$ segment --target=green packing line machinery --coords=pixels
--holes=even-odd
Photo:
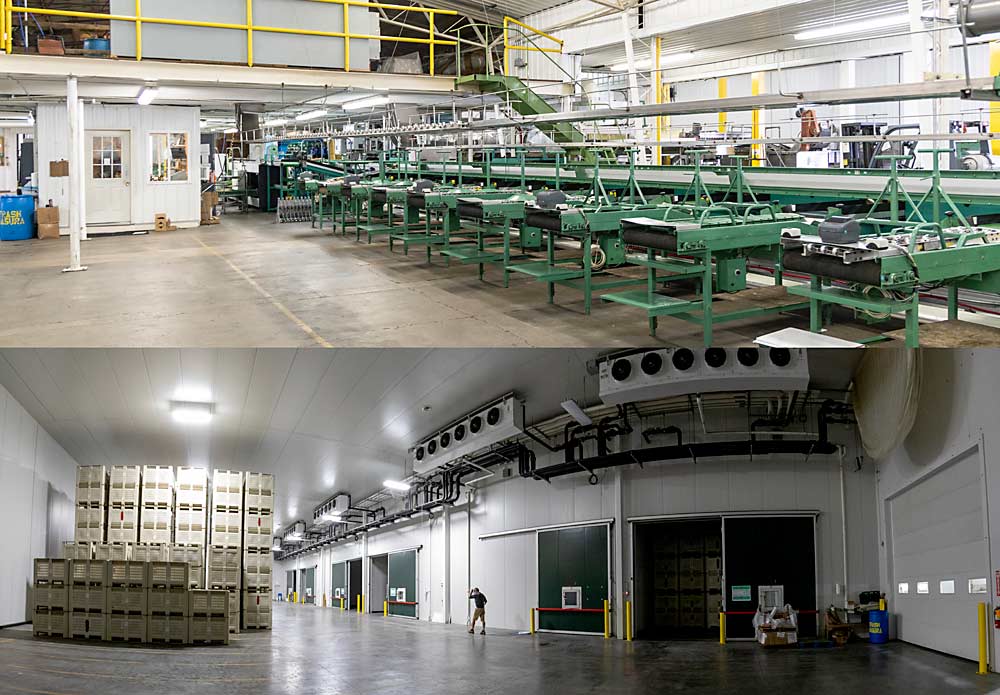
[[[509,271],[505,268],[511,263],[511,232],[513,223],[520,223],[519,245],[522,254],[529,248],[538,248],[540,244],[540,233],[521,224],[525,217],[526,204],[534,202],[535,196],[531,193],[504,191],[502,195],[485,195],[478,193],[473,196],[457,198],[456,212],[459,219],[473,221],[474,242],[454,245],[450,243],[441,249],[441,254],[449,258],[458,260],[462,263],[478,265],[480,280],[484,279],[486,263],[501,263],[504,270],[504,287],[509,287]],[[486,240],[499,236],[502,242]],[[501,252],[495,251],[498,245]]]
[[[712,346],[714,324],[809,308],[808,302],[799,298],[790,298],[782,279],[783,255],[782,238],[809,229],[809,223],[799,215],[779,212],[774,206],[763,204],[718,204],[708,207],[666,205],[655,215],[635,216],[622,219],[622,240],[627,246],[644,250],[644,255],[629,255],[629,261],[646,269],[646,288],[602,295],[601,300],[641,309],[646,313],[651,334],[655,337],[660,317],[672,317],[701,324],[704,345]],[[774,287],[747,289],[747,263],[749,258],[765,258],[775,263]],[[681,282],[694,285],[695,298],[679,297],[665,293],[662,288]]]

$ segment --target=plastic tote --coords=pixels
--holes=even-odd
[[[889,616],[888,611],[882,610],[871,610],[869,613],[869,641],[873,644],[883,644],[888,641],[889,621]]]
[[[35,236],[35,200],[33,196],[21,195],[5,195],[0,197],[0,241],[11,241],[31,239]]]

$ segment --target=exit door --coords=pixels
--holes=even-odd
[[[130,135],[129,131],[87,131],[88,162],[86,182],[87,212],[87,225],[131,224],[131,196]]]

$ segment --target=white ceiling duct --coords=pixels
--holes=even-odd
[[[909,434],[914,424],[920,399],[922,350],[866,350],[864,358],[855,376],[854,385],[855,394],[854,403],[856,417],[863,444],[867,452],[873,459],[880,460],[899,447]]]

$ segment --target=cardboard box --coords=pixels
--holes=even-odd
[[[50,177],[55,178],[63,178],[69,176],[69,162],[66,160],[50,161]]]
[[[163,213],[159,213],[154,216],[154,231],[161,232],[176,231],[177,227],[172,225],[170,220],[166,214]]]
[[[37,42],[38,53],[41,55],[49,55],[60,56],[65,55],[65,49],[62,40],[59,38],[54,38],[50,39],[46,38],[39,38]]]
[[[54,223],[39,223],[37,226],[37,235],[39,239],[55,239],[60,237],[60,230],[58,222]]]
[[[793,645],[797,643],[797,631],[793,628],[783,628],[775,630],[762,627],[758,633],[758,640],[760,644],[766,648],[773,647],[777,647]]]
[[[39,225],[46,224],[58,224],[60,220],[60,212],[58,207],[40,207],[36,212],[36,218]]]

